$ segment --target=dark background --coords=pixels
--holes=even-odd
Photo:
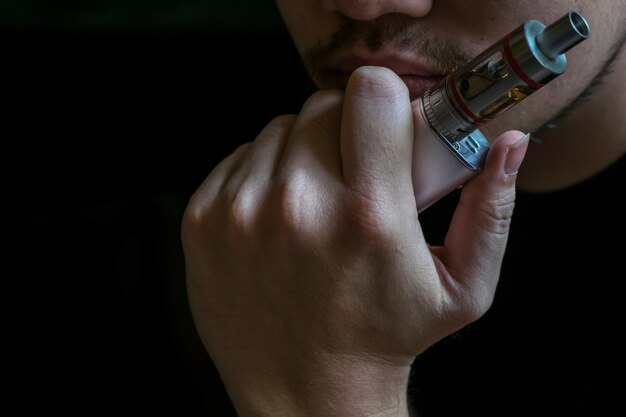
[[[216,163],[242,143],[252,140],[269,120],[280,114],[297,112],[312,88],[272,0],[145,1],[0,1],[0,53],[1,145],[0,270],[6,332],[3,339],[8,350],[4,376],[8,383],[6,397],[24,411],[59,411],[66,415],[92,415],[97,412],[208,416],[226,415],[231,407],[219,380],[195,333],[186,303],[179,223],[187,199]]]
[[[186,201],[215,165],[242,143],[251,141],[273,116],[297,112],[313,89],[272,0],[182,0],[52,1],[0,0],[0,282],[2,286],[3,408],[70,415],[138,413],[142,415],[232,416],[232,407],[218,377],[195,332],[187,304],[179,226]],[[507,256],[494,305],[484,317],[418,357],[411,394],[426,415],[451,416],[547,415],[624,416],[624,290],[623,246],[625,201],[623,187],[626,159],[580,186],[545,196],[519,193]],[[422,216],[424,226],[445,225],[456,198],[454,193]],[[426,233],[435,236],[442,231],[434,227]]]

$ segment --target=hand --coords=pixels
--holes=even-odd
[[[239,148],[215,168],[193,196],[185,213],[182,226],[189,298],[196,326],[240,415],[331,416],[407,414],[405,391],[413,358],[433,343],[481,316],[489,307],[495,290],[514,203],[514,175],[506,175],[521,164],[526,145],[512,147],[522,134],[508,131],[492,144],[484,171],[466,185],[443,247],[430,247],[424,239],[417,216],[411,178],[414,123],[420,122],[404,83],[389,69],[364,66],[353,73],[345,92],[325,90],[316,93],[305,103],[299,116],[282,116],[270,122],[254,141]]]

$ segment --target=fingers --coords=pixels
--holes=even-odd
[[[323,90],[315,93],[306,101],[294,124],[280,164],[278,175],[286,179],[291,178],[301,173],[306,173],[307,177],[327,180],[331,177],[338,179],[341,174],[341,160],[339,154],[339,134],[341,122],[343,98],[343,93],[339,90]]]
[[[224,184],[238,168],[246,155],[251,143],[245,143],[240,146],[232,153],[216,165],[210,173],[196,190],[192,197],[187,209],[186,217],[199,217],[212,202],[220,191]]]
[[[408,90],[400,78],[388,69],[376,67],[363,67],[354,72],[350,79],[345,95],[337,90],[325,90],[316,93],[306,102],[298,116],[278,118],[269,124],[246,151],[242,150],[226,159],[207,181],[202,191],[207,196],[213,194],[227,183],[230,188],[237,188],[254,176],[255,182],[264,182],[277,175],[287,179],[305,171],[310,178],[326,179],[343,175],[345,183],[366,196],[395,192],[412,196],[411,169],[413,122]]]
[[[246,181],[253,177],[260,184],[264,183],[274,175],[282,155],[287,138],[295,120],[295,116],[281,116],[274,119],[264,128],[253,142],[243,144],[216,166],[198,188],[192,197],[187,212],[196,211],[203,214],[213,202],[218,194],[228,187],[233,194]]]
[[[456,282],[470,292],[464,292],[472,295],[483,311],[490,305],[500,272],[501,263],[504,253],[515,200],[515,175],[521,164],[528,145],[528,135],[515,131],[509,131],[497,138],[491,146],[488,154],[483,172],[465,185],[462,192],[460,202],[454,214],[450,228],[445,240],[445,247],[440,255],[448,270]]]
[[[412,197],[411,168],[413,137],[413,118],[408,90],[400,78],[389,69],[377,67],[362,67],[353,72],[346,88],[341,134],[341,154],[345,181],[348,186],[362,195],[375,199],[390,193]]]
[[[250,147],[245,157],[236,171],[234,171],[228,182],[230,188],[237,189],[245,182],[251,180],[260,186],[267,183],[276,173],[280,164],[282,158],[290,135],[296,120],[296,115],[285,115],[274,118],[259,134]]]

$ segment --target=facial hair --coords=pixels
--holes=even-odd
[[[399,18],[382,17],[374,21],[347,21],[327,40],[321,42],[307,50],[303,56],[304,63],[311,77],[314,81],[319,79],[320,74],[331,71],[342,54],[358,47],[363,48],[368,52],[374,53],[382,49],[388,50],[416,57],[420,62],[424,62],[438,74],[449,74],[461,65],[469,61],[472,56],[463,51],[459,47],[448,40],[436,36],[427,29],[411,20]]]

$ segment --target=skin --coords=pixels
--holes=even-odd
[[[278,5],[304,61],[348,22],[360,22],[356,29],[384,23],[389,27],[410,27],[422,34],[420,42],[430,42],[427,57],[412,57],[431,73],[450,70],[450,61],[437,48],[472,57],[528,18],[551,22],[572,6],[581,10],[592,26],[593,36],[573,52],[568,73],[537,93],[485,129],[492,143],[483,172],[465,185],[443,247],[432,247],[424,240],[411,186],[412,145],[419,118],[415,101],[417,90],[405,84],[405,78],[380,64],[376,54],[389,52],[397,45],[391,40],[358,37],[345,49],[330,49],[330,59],[355,50],[368,59],[345,78],[323,77],[324,67],[336,64],[317,59],[310,72],[321,89],[305,102],[299,115],[282,115],[269,122],[259,135],[216,166],[191,198],[182,222],[189,299],[196,326],[240,416],[408,416],[406,392],[411,364],[416,356],[437,341],[482,316],[492,302],[506,245],[518,177],[529,190],[560,189],[596,173],[624,153],[624,131],[618,120],[625,108],[622,94],[609,104],[604,103],[624,86],[618,79],[626,62],[620,54],[613,62],[615,69],[594,93],[548,131],[542,127],[580,94],[601,71],[623,35],[626,8],[617,1],[580,2],[551,1],[539,9],[532,1],[278,0]],[[530,147],[524,169],[516,176],[528,147],[521,131],[537,131],[546,144]],[[588,127],[601,120],[600,135]],[[554,162],[556,150],[564,161]]]
[[[532,133],[542,140],[542,146],[532,143],[518,182],[521,188],[533,191],[550,191],[570,186],[595,174],[620,157],[626,150],[626,126],[620,120],[626,109],[626,85],[623,74],[626,69],[626,54],[619,47],[626,42],[626,29],[622,23],[626,18],[626,6],[618,0],[586,1],[543,1],[540,8],[535,1],[405,1],[277,0],[279,8],[298,49],[303,56],[316,44],[325,42],[347,21],[364,20],[369,22],[409,18],[405,24],[422,28],[428,32],[430,38],[444,38],[471,57],[477,54],[527,19],[537,19],[545,23],[553,22],[571,8],[581,11],[592,29],[592,37],[568,52],[568,67],[566,73],[550,83],[550,87],[542,89],[516,107],[514,112],[507,113],[481,129],[492,138],[511,127]],[[584,102],[579,104],[560,121],[556,129],[540,129],[586,90],[598,77],[603,81]],[[320,88],[332,88],[338,86],[313,77]],[[617,52],[617,56],[609,66],[606,62]],[[362,49],[361,45],[355,45],[352,50]],[[608,70],[610,65],[610,75],[603,74]]]

